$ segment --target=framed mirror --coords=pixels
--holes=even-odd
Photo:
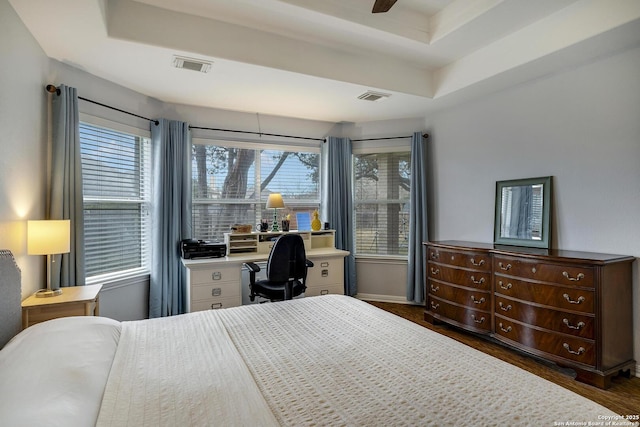
[[[543,248],[549,249],[550,243],[551,180],[550,176],[546,177],[501,181],[496,182],[494,243],[499,244]]]

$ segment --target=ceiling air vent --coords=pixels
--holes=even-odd
[[[391,96],[390,94],[371,91],[368,91],[357,97],[359,99],[367,101],[374,101],[383,100]]]
[[[180,68],[185,69],[206,73],[210,71],[212,63],[210,62],[192,58],[182,57],[178,56],[174,56],[173,64],[176,68]]]

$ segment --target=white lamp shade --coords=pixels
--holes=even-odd
[[[271,193],[268,198],[266,205],[266,208],[271,208],[275,209],[279,208],[283,208],[285,207],[283,199],[281,194],[279,193]]]
[[[70,220],[36,220],[27,222],[27,251],[29,255],[46,255],[66,253],[70,252]]]

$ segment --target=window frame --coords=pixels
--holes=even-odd
[[[352,165],[355,165],[355,157],[358,155],[384,154],[407,152],[412,156],[410,142],[398,140],[391,143],[387,141],[354,141],[352,147]],[[398,203],[395,201],[391,202],[387,201],[369,201],[371,200],[360,201],[356,199],[356,190],[355,167],[352,167],[352,201],[354,209],[354,214],[352,236],[354,243],[354,255],[355,259],[390,260],[397,260],[408,261],[408,255],[360,253],[359,254],[355,246],[357,238],[357,230],[355,213],[357,204],[377,203],[381,205],[391,203]],[[405,202],[410,205],[410,196]]]
[[[141,266],[139,267],[85,277],[86,284],[102,284],[142,277],[148,277],[151,272],[151,216],[152,202],[151,197],[152,175],[151,154],[152,146],[150,129],[141,128],[94,116],[84,113],[79,113],[79,123],[104,129],[108,131],[122,133],[141,138],[143,143],[147,143],[145,158],[141,160],[141,167],[145,169],[143,187],[143,201],[127,199],[109,198],[104,199],[92,196],[86,197],[83,191],[83,212],[85,208],[85,203],[94,203],[98,202],[141,205],[141,211],[146,218],[141,218],[141,224],[144,228],[141,232],[140,248],[142,256]],[[85,261],[86,259],[86,241],[85,243]]]
[[[320,209],[322,192],[321,165],[321,142],[313,143],[274,141],[266,141],[262,142],[246,140],[231,140],[214,138],[192,137],[192,145],[205,145],[229,148],[248,149],[255,150],[254,167],[255,174],[253,183],[257,197],[238,199],[195,199],[192,190],[191,199],[192,212],[196,212],[195,206],[200,205],[240,204],[249,205],[255,205],[255,220],[250,224],[255,225],[260,218],[266,218],[271,222],[273,218],[273,210],[265,208],[267,197],[263,195],[264,189],[260,188],[262,167],[261,169],[260,155],[262,150],[269,150],[311,153],[318,155],[318,193],[316,199],[289,199],[285,198],[286,208],[295,212],[296,209],[305,209],[310,212],[316,209]],[[193,238],[200,239],[207,236],[197,236],[194,231]],[[193,227],[195,230],[195,220],[193,220]]]

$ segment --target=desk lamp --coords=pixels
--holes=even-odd
[[[279,231],[278,223],[277,218],[277,209],[285,207],[281,193],[271,193],[268,198],[266,205],[266,209],[273,208],[274,210],[274,218],[271,232],[272,231],[275,232]]]
[[[47,289],[43,289],[36,292],[35,297],[50,297],[62,294],[62,289],[51,290],[51,270],[54,254],[70,253],[70,220],[36,220],[27,222],[27,251],[29,255],[47,255]]]

